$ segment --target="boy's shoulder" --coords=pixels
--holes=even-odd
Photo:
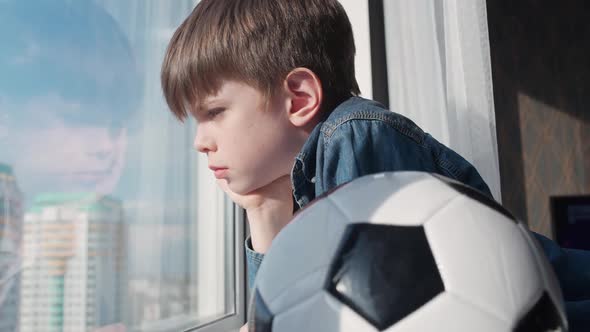
[[[385,106],[376,101],[356,96],[353,96],[337,106],[329,115],[324,122],[323,126],[328,128],[337,126],[345,122],[352,120],[378,118],[389,112]]]
[[[367,130],[370,128],[374,129],[374,125],[386,124],[383,127],[391,128],[407,136],[411,137],[416,141],[422,141],[425,134],[420,127],[415,124],[412,120],[400,114],[390,110],[379,102],[361,97],[353,96],[335,108],[321,125],[320,130],[326,139],[332,136],[334,132],[344,127],[343,124],[349,124],[348,128],[353,128],[356,130]]]

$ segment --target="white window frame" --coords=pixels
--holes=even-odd
[[[244,210],[234,204],[233,211],[234,242],[234,287],[235,291],[234,296],[235,309],[234,313],[228,314],[213,321],[205,322],[201,323],[196,326],[184,329],[183,332],[217,332],[236,331],[246,322],[247,302],[247,288],[244,241],[246,237],[246,220]]]

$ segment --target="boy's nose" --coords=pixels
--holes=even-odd
[[[203,153],[207,153],[215,149],[215,147],[212,139],[203,134],[202,131],[197,130],[197,133],[195,137],[194,144],[194,148],[199,152]]]

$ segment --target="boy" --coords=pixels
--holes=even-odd
[[[378,103],[358,97],[359,91],[354,74],[354,59],[355,49],[351,26],[344,10],[336,0],[203,0],[173,35],[162,67],[162,86],[169,108],[182,121],[191,114],[197,121],[196,150],[207,154],[210,166],[219,184],[235,202],[246,210],[251,231],[251,239],[246,244],[250,287],[258,267],[273,238],[291,219],[293,212],[328,190],[363,175],[384,171],[415,170],[439,173],[467,184],[491,196],[489,189],[474,167],[460,156],[425,133],[410,120],[387,110]],[[560,252],[552,242],[543,238],[543,244]],[[565,269],[564,275],[583,281]]]

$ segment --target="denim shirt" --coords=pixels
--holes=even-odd
[[[340,185],[365,175],[380,172],[410,170],[437,173],[464,183],[492,197],[488,187],[475,168],[458,154],[423,131],[414,123],[406,117],[388,110],[377,102],[357,97],[351,97],[339,106],[314,128],[295,160],[291,175],[294,199],[298,207],[303,207],[316,197]],[[556,271],[564,292],[565,299],[574,301],[585,300],[586,303],[578,302],[579,309],[590,314],[590,253],[583,251],[576,251],[575,257],[567,253],[550,240],[535,233]],[[263,258],[262,254],[253,251],[248,238],[246,245],[249,285],[253,286],[255,275]],[[567,304],[571,323],[570,304]],[[573,262],[563,256],[572,257]]]

